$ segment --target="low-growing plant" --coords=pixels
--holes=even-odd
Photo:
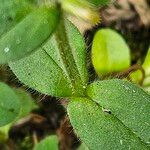
[[[150,54],[149,50],[144,63],[140,64],[142,69],[138,70],[133,73],[133,70],[129,71],[128,77],[126,74],[131,66],[131,57],[130,50],[122,36],[112,29],[101,29],[97,31],[94,37],[92,45],[91,55],[93,66],[98,76],[92,84],[90,78],[91,75],[87,66],[87,56],[86,48],[83,37],[74,24],[67,20],[68,13],[93,24],[99,23],[100,20],[98,10],[96,6],[101,6],[110,2],[109,0],[92,0],[70,0],[52,1],[44,0],[39,2],[26,0],[0,0],[0,63],[4,64],[8,63],[10,68],[20,81],[29,87],[34,89],[41,93],[59,98],[67,98],[69,102],[66,108],[71,123],[76,134],[84,144],[80,149],[99,150],[125,150],[129,149],[134,150],[148,150],[150,141],[150,121],[149,117],[150,109],[150,95],[143,88],[149,90],[150,84]],[[20,108],[24,111],[23,115],[29,112],[25,107],[26,103],[24,101],[22,108],[18,97],[23,93],[12,89],[2,82],[0,84],[0,126],[3,126],[16,120],[20,114]],[[35,149],[46,149],[51,142],[53,149],[58,149],[56,137],[50,137],[36,146]],[[128,81],[129,77],[134,83]],[[134,84],[139,82],[142,86]],[[122,79],[116,79],[117,77]]]

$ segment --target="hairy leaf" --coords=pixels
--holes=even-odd
[[[99,75],[104,75],[109,73],[121,71],[129,67],[130,65],[130,54],[129,49],[123,38],[117,33],[114,31],[110,29],[102,29],[98,31],[94,37],[92,48],[92,60],[94,67],[96,71]]]
[[[66,23],[67,32],[67,37],[64,36],[62,40],[69,42],[69,47],[57,39],[56,35],[54,35],[50,38],[48,42],[37,51],[31,55],[27,57],[13,63],[10,63],[10,66],[13,71],[20,80],[21,81],[30,87],[31,87],[45,94],[52,95],[52,96],[65,97],[70,96],[74,94],[74,85],[75,83],[79,86],[81,85],[84,89],[88,79],[87,75],[86,64],[85,48],[84,43],[82,37],[79,32],[70,22]],[[76,79],[78,78],[80,80],[78,84]],[[76,70],[76,72],[73,72],[74,67]],[[75,73],[73,74],[69,73],[71,72]],[[73,62],[76,64],[71,64]],[[67,61],[71,59],[71,61]]]
[[[34,50],[36,49],[44,43],[47,39],[52,34],[56,27],[58,23],[59,19],[59,11],[55,8],[49,8],[43,7],[45,8],[40,8],[36,10],[35,10],[26,17],[9,31],[0,38],[0,63],[5,63],[16,60],[20,58],[24,57],[28,54],[29,54]]]
[[[58,150],[58,140],[57,136],[53,136],[55,135],[51,136],[50,136],[46,138],[39,143],[34,147],[34,150]]]
[[[87,90],[87,93],[90,98],[99,104],[105,109],[109,111],[119,120],[131,131],[138,137],[143,141],[146,143],[150,143],[150,116],[149,118],[150,110],[150,95],[145,92],[144,90],[129,82],[121,80],[115,79],[113,80],[107,80],[99,82],[96,82],[90,85]]]
[[[20,109],[21,105],[19,101],[19,98],[18,97],[12,89],[5,84],[1,82],[0,83],[0,126],[3,126],[15,120],[19,114],[20,113]]]
[[[113,115],[103,111],[101,107],[97,104],[89,99],[83,98],[73,98],[70,102],[68,106],[68,112],[70,119],[71,123],[73,126],[77,134],[81,139],[88,147],[91,150],[100,150],[98,149],[105,150],[125,150],[130,149],[141,150],[147,150],[149,149],[145,143],[134,133],[127,127],[117,118]]]

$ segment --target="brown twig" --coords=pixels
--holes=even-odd
[[[122,72],[115,75],[115,77],[121,79],[125,78],[130,79],[130,74],[138,70],[140,70],[142,74],[142,78],[140,82],[138,83],[141,85],[142,85],[145,77],[145,72],[143,68],[141,68],[143,67],[137,64],[136,64],[132,66],[126,70]]]

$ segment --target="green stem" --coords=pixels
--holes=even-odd
[[[57,29],[55,36],[57,43],[59,47],[60,53],[60,55],[63,61],[65,67],[67,71],[69,77],[71,81],[72,91],[73,95],[76,95],[83,96],[84,86],[82,82],[81,77],[80,77],[78,69],[74,58],[71,46],[70,46],[67,34],[65,24],[65,20],[64,22],[63,16],[62,18]]]

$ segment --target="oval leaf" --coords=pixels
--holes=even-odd
[[[25,55],[29,54],[34,50],[36,49],[43,44],[48,37],[52,34],[55,29],[57,24],[58,24],[59,18],[59,11],[55,8],[44,8],[46,7],[35,10],[26,17],[11,30],[1,37],[0,42],[0,63],[6,63],[20,58],[25,57]]]
[[[150,110],[150,95],[145,92],[144,90],[129,82],[121,80],[115,79],[113,80],[109,80],[98,82],[96,82],[90,85],[87,90],[87,93],[90,98],[99,104],[105,109],[111,111],[112,114],[117,118],[127,127],[135,134],[140,138],[146,143],[150,143],[150,116],[149,118]]]
[[[57,136],[50,136],[46,138],[39,143],[34,147],[34,150],[58,150],[58,140]]]
[[[146,144],[142,142],[140,138],[138,137],[130,130],[118,119],[111,114],[102,111],[102,108],[99,106],[94,102],[88,99],[84,98],[73,98],[71,102],[69,103],[68,108],[68,112],[70,119],[71,123],[73,126],[76,132],[84,143],[87,145],[90,150],[125,150],[130,149],[139,150],[144,149],[142,150],[147,150],[149,149]]]
[[[130,66],[130,54],[129,49],[123,38],[117,33],[114,31],[110,29],[102,29],[98,31],[94,37],[92,48],[92,59],[93,65],[96,71],[99,75],[104,75],[109,73],[122,71]]]
[[[18,98],[14,91],[9,87],[5,84],[1,82],[0,83],[0,126],[3,126],[15,120],[19,114],[20,112],[20,106],[21,106]]]
[[[68,71],[72,70],[72,64],[66,64],[65,60],[69,60],[71,58],[69,58],[60,50],[64,44],[63,42],[61,47],[58,43],[62,44],[60,40],[59,43],[56,38],[56,35],[53,35],[47,43],[37,51],[31,55],[18,61],[9,64],[11,68],[15,74],[20,80],[21,81],[30,87],[37,90],[42,93],[54,96],[61,97],[66,97],[70,96],[74,93],[73,86],[72,82],[77,82],[77,81],[73,79],[79,76],[80,78],[79,84],[83,85],[83,89],[86,84],[88,80],[86,65],[86,61],[85,48],[84,42],[82,37],[78,30],[70,23],[66,23],[66,24],[68,40],[70,46],[69,47],[65,47],[65,51],[68,52],[66,48],[69,48],[70,53],[75,63],[74,65],[77,69],[77,70],[72,77],[71,79],[70,74],[70,72]]]

